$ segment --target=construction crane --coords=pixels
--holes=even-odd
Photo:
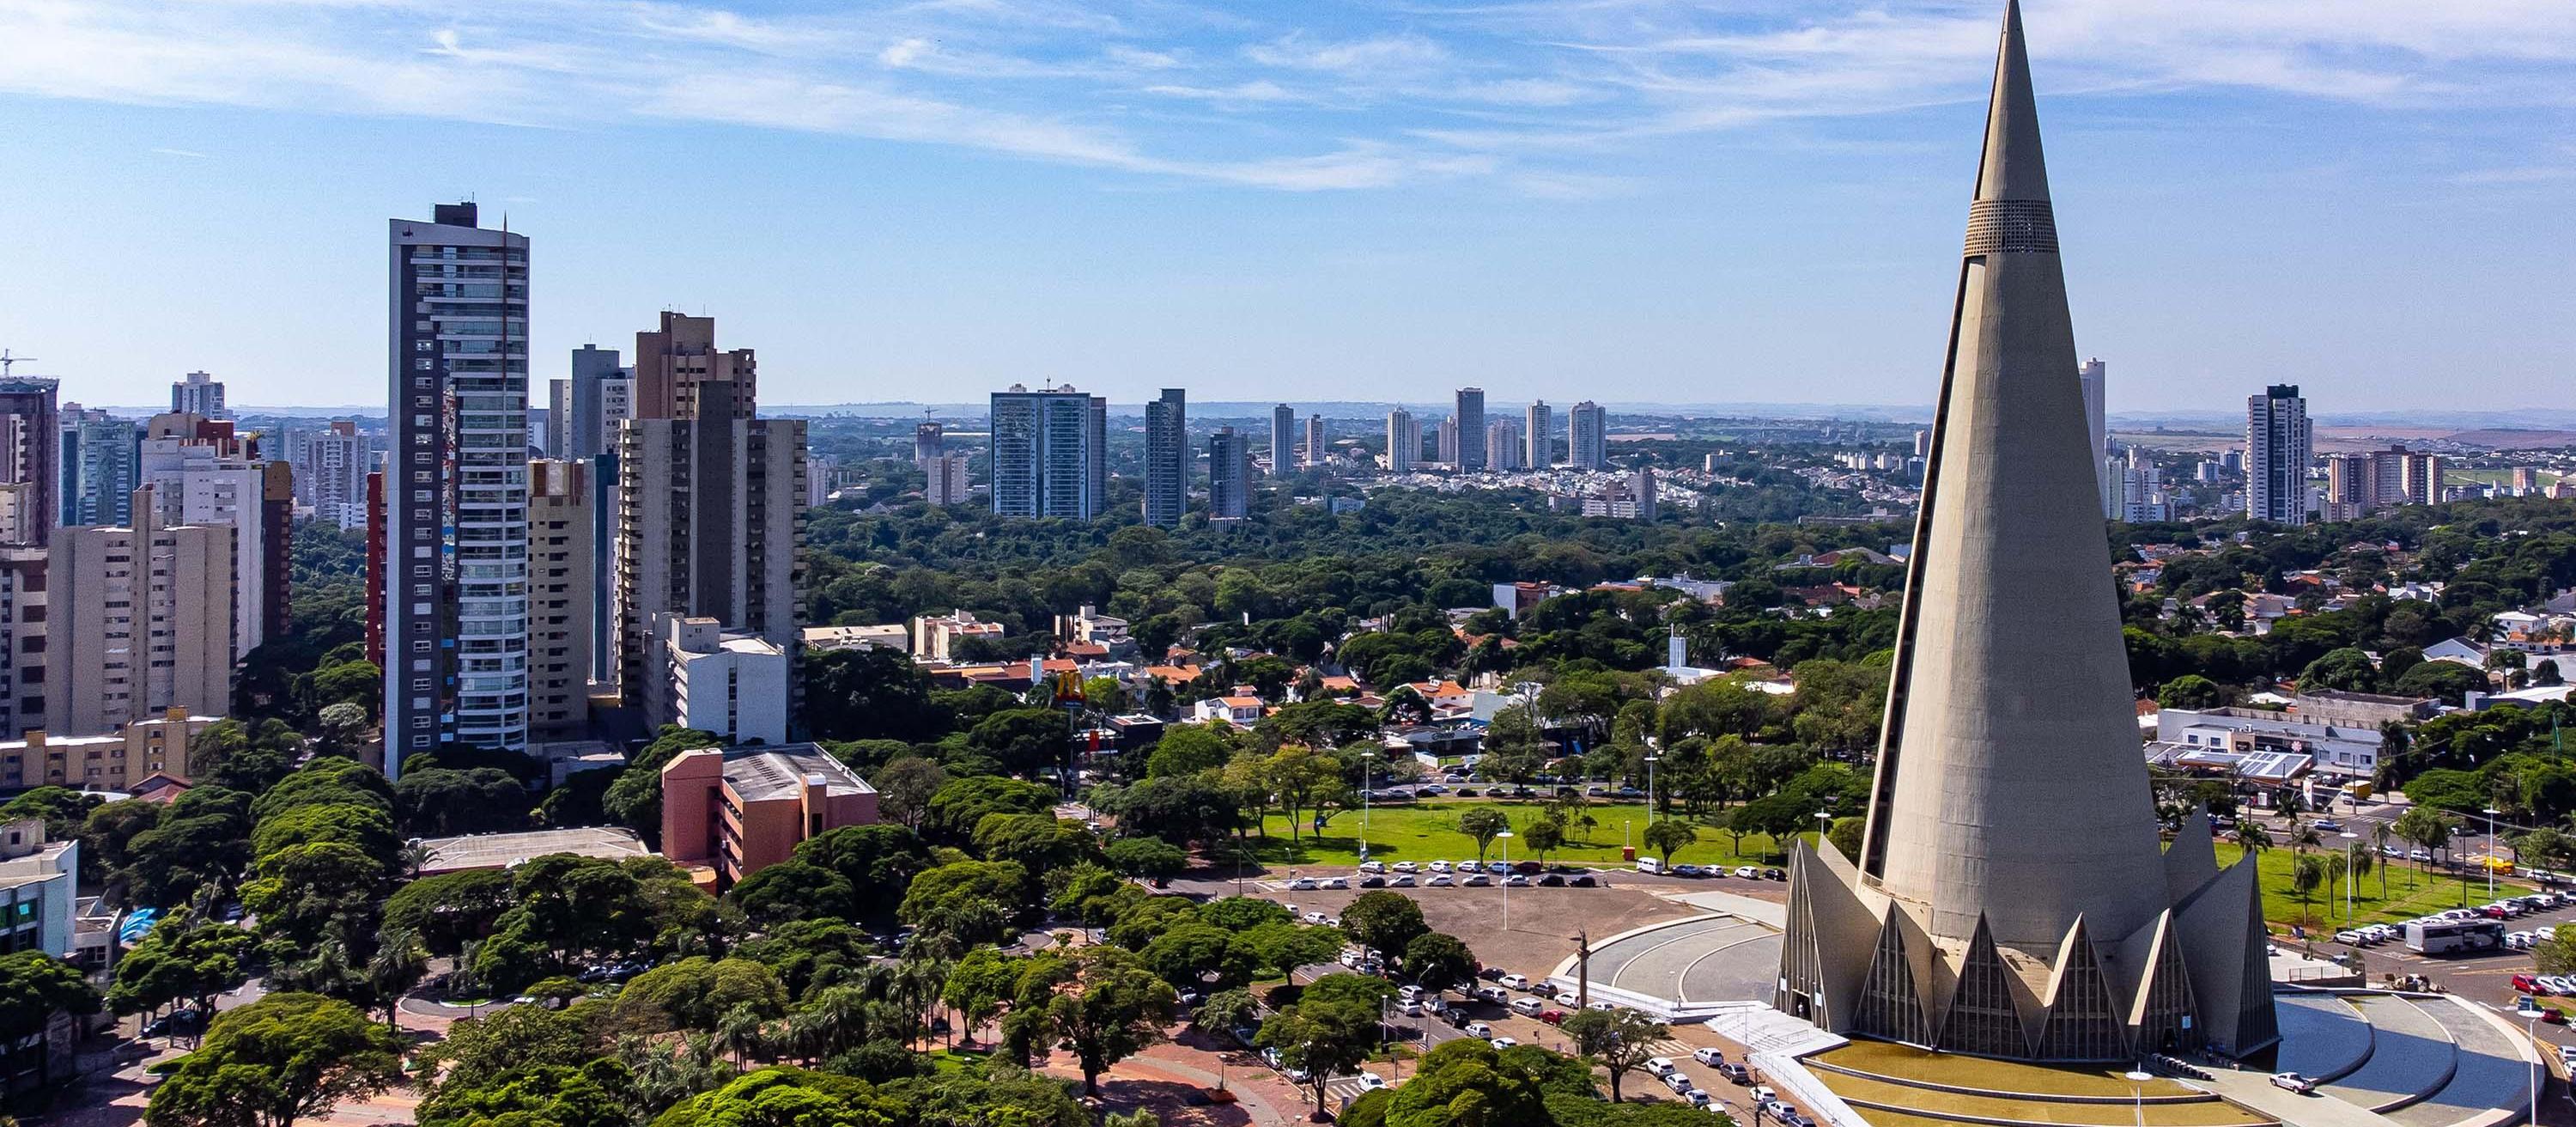
[[[29,357],[15,356],[6,349],[0,349],[0,378],[5,378],[11,373],[11,366],[18,362],[33,362],[36,358]]]

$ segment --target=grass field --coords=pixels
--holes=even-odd
[[[2394,862],[2385,873],[2387,895],[2382,899],[2382,873],[2376,868],[2352,884],[2351,915],[2345,916],[2345,883],[2340,879],[2311,893],[2303,910],[2292,884],[2296,858],[2290,848],[2276,847],[2263,852],[2257,863],[2264,893],[2266,918],[2279,925],[2305,922],[2308,927],[2340,929],[2358,924],[2397,923],[2446,908],[2483,904],[2494,898],[2529,894],[2531,886],[2499,879],[2490,898],[2484,878],[2471,876],[2464,901],[2459,877],[2437,871],[2419,872],[2412,862]],[[2233,864],[2243,851],[2225,842],[2216,845],[2220,865]]]
[[[1516,835],[1544,812],[1540,803],[1454,801],[1372,808],[1366,821],[1370,857],[1384,861],[1472,860],[1478,858],[1474,839],[1456,829],[1458,817],[1472,808],[1498,808],[1507,813]],[[1290,845],[1288,820],[1275,814],[1265,822],[1270,844],[1262,859],[1269,862],[1308,865],[1352,865],[1358,862],[1362,816],[1352,810],[1335,815],[1320,836],[1301,826],[1296,846]],[[1622,840],[1636,844],[1647,822],[1644,803],[1594,804],[1587,809],[1595,825],[1570,829],[1575,840],[1547,855],[1549,861],[1620,863]],[[1781,860],[1768,836],[1745,834],[1738,854],[1734,836],[1702,822],[1699,843],[1673,853],[1675,863],[1742,865],[1778,865]],[[1517,836],[1508,842],[1514,859],[1537,859]],[[1496,841],[1487,853],[1488,859],[1501,859],[1506,841]],[[1639,857],[1657,856],[1656,851],[1636,846]]]

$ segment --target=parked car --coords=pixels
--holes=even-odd
[[[1561,887],[1566,884],[1567,878],[1559,874],[1549,873],[1538,878],[1535,882],[1539,887]]]
[[[1761,870],[1754,866],[1747,865],[1738,867],[1734,871],[1734,876],[1743,879],[1759,879]]]
[[[1465,877],[1460,883],[1468,887],[1490,887],[1493,883],[1490,877],[1479,873]]]
[[[1693,1050],[1692,1056],[1694,1060],[1704,1065],[1715,1067],[1726,1063],[1723,1053],[1718,1049],[1711,1047],[1702,1047]]]
[[[1671,866],[1670,875],[1686,878],[1700,878],[1709,874],[1699,866],[1694,864],[1683,863]]]
[[[1776,867],[1766,867],[1762,872],[1762,878],[1766,880],[1785,882],[1786,875],[1784,870]]]
[[[1509,875],[1513,870],[1511,865],[1499,860],[1484,863],[1484,871],[1496,875]]]
[[[1509,871],[1524,875],[1537,875],[1545,871],[1545,864],[1535,860],[1526,860],[1513,863],[1508,866]]]
[[[1605,884],[1601,880],[1588,874],[1571,877],[1568,882],[1569,886],[1581,888],[1591,888]]]
[[[1388,878],[1387,885],[1391,888],[1405,888],[1416,887],[1417,882],[1414,876],[1407,874],[1398,874]]]
[[[1318,890],[1321,886],[1315,878],[1305,878],[1301,877],[1293,880],[1286,886],[1289,891],[1309,891]]]
[[[1424,887],[1453,887],[1456,883],[1454,878],[1445,874],[1438,874],[1430,877],[1424,882]]]
[[[1527,990],[1531,984],[1531,980],[1525,976],[1517,973],[1508,973],[1501,976],[1498,981],[1501,986],[1514,990]]]
[[[1310,925],[1322,925],[1327,923],[1329,918],[1322,911],[1309,910],[1301,917],[1304,922]]]
[[[1369,876],[1361,879],[1358,886],[1363,889],[1378,889],[1387,886],[1387,879],[1381,876]]]
[[[1347,889],[1349,884],[1346,878],[1338,877],[1327,877],[1321,883],[1321,887],[1327,889]]]
[[[1478,1021],[1467,1024],[1462,1030],[1467,1036],[1490,1039],[1493,1035],[1493,1030],[1489,1023]]]
[[[2518,973],[2511,976],[2509,985],[2512,989],[2521,993],[2534,995],[2546,993],[2537,976],[2525,973]]]
[[[1567,1011],[1562,1009],[1549,1009],[1541,1011],[1537,1016],[1540,1021],[1551,1025],[1561,1025],[1568,1015]]]
[[[1647,1059],[1643,1066],[1648,1073],[1659,1078],[1673,1075],[1677,1070],[1677,1065],[1673,1059],[1664,1057],[1656,1057]]]
[[[1666,1087],[1676,1094],[1691,1090],[1694,1086],[1693,1081],[1687,1076],[1676,1072],[1662,1076],[1661,1078]]]
[[[1420,871],[1420,866],[1415,862],[1407,860],[1394,863],[1390,868],[1394,873],[1416,873]]]
[[[1712,1097],[1706,1092],[1696,1088],[1679,1093],[1680,1098],[1695,1107],[1706,1109],[1713,1108]]]
[[[1375,860],[1369,860],[1358,863],[1357,871],[1364,873],[1384,873],[1387,867],[1383,862]]]
[[[1508,1049],[1519,1045],[1517,1039],[1507,1036],[1498,1036],[1490,1039],[1489,1044],[1498,1051]]]
[[[1497,1005],[1506,1005],[1511,1000],[1509,994],[1502,988],[1494,986],[1480,986],[1473,990],[1472,995],[1478,1000]]]
[[[1720,1076],[1738,1085],[1750,1084],[1750,1071],[1744,1064],[1729,1061],[1715,1065],[1715,1069]]]
[[[1561,1005],[1579,1007],[1584,1003],[1579,991],[1569,990],[1558,991],[1554,997],[1555,1001]]]
[[[1434,860],[1427,865],[1430,872],[1443,874],[1451,872],[1453,867],[1448,860]]]
[[[1520,874],[1514,874],[1505,878],[1503,883],[1507,887],[1530,887],[1533,883],[1528,876]]]
[[[1498,982],[1507,974],[1501,967],[1487,966],[1479,969],[1476,975],[1479,979]]]

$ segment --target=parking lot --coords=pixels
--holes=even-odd
[[[2371,985],[2385,985],[2391,977],[2419,976],[2434,987],[2511,1013],[2517,997],[2532,992],[2516,989],[2516,976],[2536,974],[2533,956],[2528,950],[2494,947],[2443,954],[2429,954],[2408,950],[2403,937],[2362,945],[2336,941],[2325,927],[2318,928],[2306,947],[2324,956],[2357,955]],[[2532,932],[2542,928],[2576,927],[2576,899],[2566,903],[2495,922],[2505,933]],[[2563,1047],[2576,1046],[2576,1035],[2567,1026],[2542,1023],[2536,1029],[2542,1040]],[[2471,908],[2484,907],[2483,889],[2471,884]]]

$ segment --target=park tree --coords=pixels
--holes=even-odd
[[[2160,707],[2188,710],[2203,710],[2226,706],[2234,700],[2234,693],[2201,674],[2185,674],[2164,683],[2157,691],[2157,701]]]
[[[341,1103],[374,1095],[402,1081],[400,1037],[345,1002],[312,994],[276,993],[216,1016],[200,1047],[183,1058],[151,1095],[145,1120],[152,1127],[291,1127],[297,1120],[326,1116]]]
[[[1652,822],[1646,827],[1641,836],[1644,845],[1657,851],[1664,866],[1670,868],[1672,854],[1698,841],[1698,830],[1687,818],[1665,817]]]
[[[1425,932],[1412,938],[1402,950],[1401,965],[1405,973],[1424,988],[1435,991],[1466,986],[1474,982],[1479,966],[1467,944],[1453,936],[1439,932]]]
[[[814,739],[853,740],[880,738],[917,742],[934,739],[949,728],[949,711],[934,701],[929,674],[901,653],[870,648],[813,653],[798,664],[805,688],[806,720]]]
[[[1847,859],[1858,859],[1864,842],[1866,820],[1859,816],[1846,816],[1833,819],[1826,836],[1830,843]]]
[[[1122,833],[1159,839],[1180,844],[1221,842],[1244,825],[1239,797],[1219,782],[1205,775],[1154,777],[1123,790],[1115,810]]]
[[[629,1028],[648,1033],[676,1030],[712,1031],[724,1016],[743,1008],[765,1020],[783,1016],[786,1006],[785,988],[767,966],[744,958],[711,959],[694,955],[647,971],[628,982],[615,999],[615,1017]]]
[[[2300,692],[2331,690],[2353,692],[2376,692],[2379,686],[2379,670],[2367,653],[2357,648],[2345,647],[2329,651],[2308,664],[2298,675],[2297,682]]]
[[[405,772],[394,788],[405,830],[414,837],[439,837],[522,830],[529,824],[532,804],[527,791],[517,778],[498,768],[484,767],[471,770],[431,769]]]
[[[1014,708],[995,713],[976,723],[966,734],[966,747],[989,758],[1012,774],[1027,776],[1063,766],[1071,748],[1067,718],[1062,714],[1046,708]]]
[[[177,1003],[189,1003],[204,1013],[212,1013],[215,998],[249,980],[247,965],[257,941],[250,932],[227,924],[209,923],[182,907],[162,919],[116,962],[114,982],[105,999],[110,1011],[120,1015],[153,1012]]]
[[[1285,1007],[1262,1023],[1255,1043],[1278,1051],[1284,1064],[1308,1073],[1318,1115],[1325,1112],[1325,1082],[1332,1076],[1348,1073],[1364,1060],[1377,1042],[1380,1003],[1319,988],[1335,979],[1360,977],[1335,973],[1310,984],[1295,1004]]]
[[[1521,832],[1522,839],[1537,859],[1543,862],[1549,853],[1563,846],[1568,835],[1564,823],[1551,816],[1544,816],[1532,820]]]
[[[506,1006],[454,1023],[443,1038],[423,1052],[427,1075],[435,1076],[434,1095],[490,1086],[516,1070],[551,1066],[578,1067],[596,1055],[599,1047],[592,1025],[593,1014],[528,1005]]]
[[[1481,865],[1492,842],[1510,828],[1508,817],[1501,809],[1481,806],[1468,809],[1459,815],[1456,823],[1458,831],[1476,841],[1478,861]]]
[[[1628,1009],[1608,1010],[1587,1009],[1566,1017],[1561,1027],[1581,1056],[1608,1071],[1613,1104],[1622,1100],[1621,1084],[1625,1075],[1657,1054],[1653,1043],[1670,1037],[1669,1027],[1640,1012]]]
[[[1122,838],[1109,844],[1104,851],[1106,861],[1113,870],[1125,876],[1165,880],[1178,876],[1189,868],[1189,855],[1185,850],[1158,837],[1136,836]]]
[[[1155,937],[1138,953],[1141,964],[1178,990],[1198,991],[1219,990],[1242,986],[1259,968],[1259,958],[1247,945],[1239,942],[1236,934],[1205,923],[1189,922],[1174,924]]]
[[[1341,913],[1341,929],[1354,943],[1394,956],[1402,956],[1414,939],[1430,931],[1417,901],[1401,893],[1381,889],[1361,893]]]
[[[1094,834],[1081,822],[1058,818],[1050,813],[1022,814],[989,814],[978,823],[972,838],[974,850],[987,860],[1015,862],[1032,874],[1042,875],[1100,859],[1100,847]]]
[[[1222,768],[1242,746],[1242,741],[1230,726],[1192,723],[1177,723],[1167,727],[1145,761],[1147,779],[1175,778]]]
[[[1097,1077],[1113,1064],[1161,1040],[1163,1028],[1172,1022],[1177,995],[1171,986],[1136,962],[1135,956],[1113,947],[1083,948],[1065,959],[1066,974],[1022,998],[1014,1008],[1039,1013],[1045,1036],[1072,1051],[1083,1073],[1086,1094],[1098,1095]]]
[[[878,1127],[893,1122],[885,1102],[874,1086],[859,1078],[787,1067],[770,1067],[740,1074],[714,1089],[685,1098],[652,1120],[654,1127],[749,1127],[753,1125],[792,1124],[796,1127]]]
[[[500,917],[516,905],[511,873],[501,869],[474,869],[434,875],[407,883],[389,898],[383,912],[383,926],[413,931],[433,954],[452,957],[460,953],[465,943],[487,937]]]
[[[1286,817],[1294,844],[1302,827],[1304,813],[1317,810],[1329,803],[1337,803],[1348,790],[1340,760],[1331,752],[1300,745],[1285,745],[1261,760],[1260,780]]]
[[[205,888],[230,889],[250,860],[251,796],[210,784],[190,789],[172,802],[157,824],[127,841],[122,872],[133,904],[168,904],[181,902]]]
[[[933,844],[966,846],[983,818],[994,813],[1033,814],[1050,812],[1058,796],[1051,788],[991,774],[953,779],[931,797],[919,830],[922,837]]]
[[[949,780],[949,774],[935,762],[917,755],[893,757],[870,775],[870,783],[879,792],[881,813],[883,817],[917,831],[928,811],[930,800]]]

